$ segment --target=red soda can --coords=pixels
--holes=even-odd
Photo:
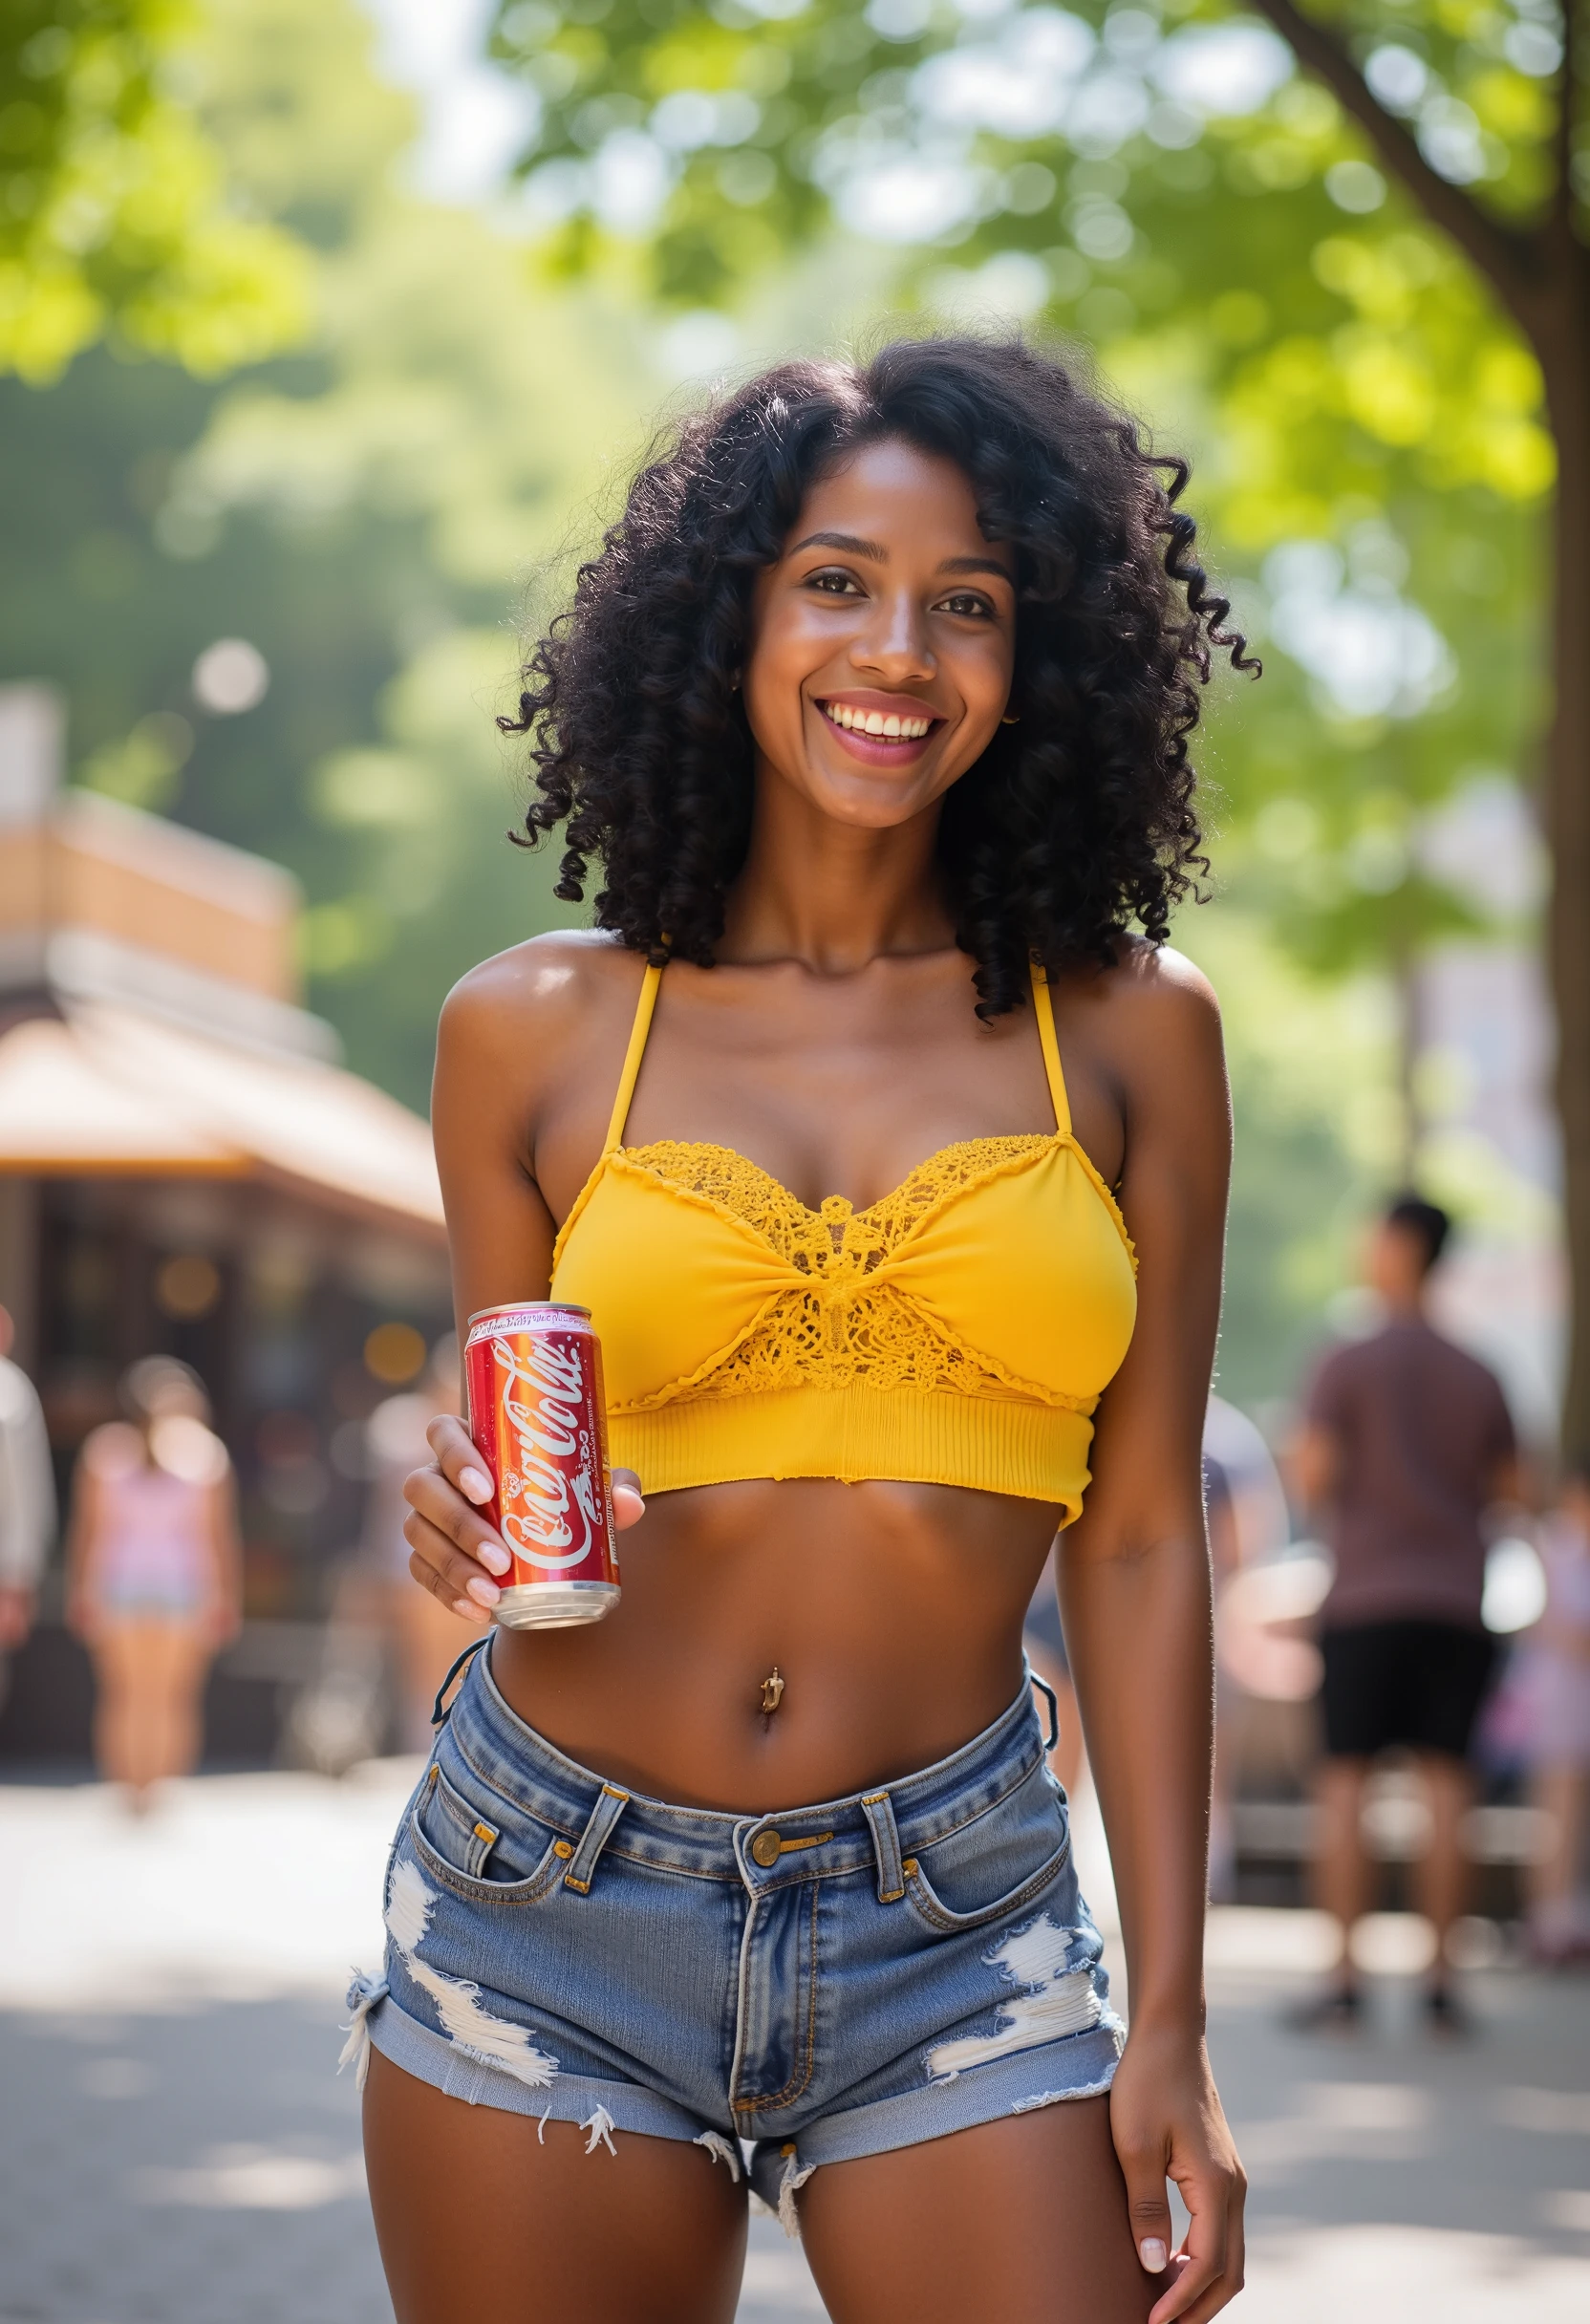
[[[492,1615],[503,1625],[525,1628],[569,1626],[602,1619],[620,1597],[608,1463],[600,1348],[586,1307],[543,1302],[490,1308],[470,1316],[463,1357],[469,1431],[494,1482],[495,1496],[486,1512],[514,1559]]]

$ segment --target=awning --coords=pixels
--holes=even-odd
[[[442,1211],[427,1126],[407,1108],[356,1076],[314,1060],[255,1050],[126,1009],[97,1003],[69,1006],[66,1017],[27,1019],[0,1036],[0,1172],[54,1176],[88,1173],[233,1175],[267,1180],[336,1207],[423,1228],[429,1240],[442,1233]]]
[[[36,1018],[16,1025],[0,1038],[0,1170],[46,1173],[88,1172],[238,1174],[247,1169],[245,1157],[222,1142],[206,1136],[161,1098],[130,1087],[93,1059],[65,1022]]]

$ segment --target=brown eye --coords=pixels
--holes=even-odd
[[[835,595],[861,594],[860,589],[852,576],[841,570],[827,570],[808,575],[806,586],[813,590]]]
[[[987,618],[992,616],[993,609],[989,601],[976,593],[958,592],[941,601],[941,609],[956,617],[975,618]]]

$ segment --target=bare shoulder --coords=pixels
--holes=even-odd
[[[1155,945],[1134,935],[1123,940],[1115,966],[1104,972],[1100,980],[1116,1007],[1144,1022],[1192,1029],[1194,1025],[1218,1026],[1219,1009],[1214,987],[1203,972],[1185,955],[1169,945]]]
[[[1207,977],[1191,959],[1169,945],[1154,945],[1136,936],[1122,939],[1115,963],[1089,978],[1085,1001],[1098,1035],[1120,1069],[1129,1075],[1138,1065],[1158,1072],[1171,1060],[1219,1062],[1221,1055],[1220,1011],[1214,990]]]
[[[442,1006],[440,1040],[445,1053],[548,1059],[606,1019],[633,1011],[643,969],[636,955],[603,932],[555,931],[528,939],[479,963],[455,984]]]

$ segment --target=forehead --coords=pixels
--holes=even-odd
[[[813,480],[786,545],[792,548],[815,530],[856,535],[893,552],[930,555],[934,559],[972,554],[991,556],[1014,572],[1015,557],[1007,544],[989,542],[978,525],[975,488],[966,473],[952,461],[893,438],[869,443],[847,455]]]

